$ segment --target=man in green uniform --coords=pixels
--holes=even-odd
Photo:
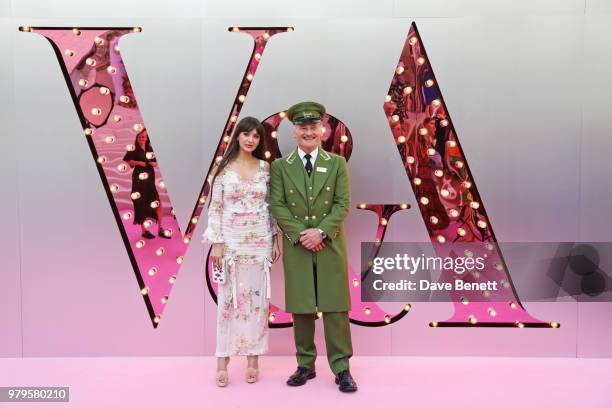
[[[315,102],[302,102],[291,107],[287,112],[287,117],[293,124],[297,147],[288,156],[277,159],[271,165],[270,209],[283,232],[283,261],[285,280],[285,309],[293,314],[294,336],[297,352],[298,368],[287,381],[287,385],[298,386],[315,377],[315,361],[317,353],[314,341],[316,312],[322,312],[328,361],[341,391],[348,392],[357,391],[357,386],[349,371],[349,359],[352,355],[352,348],[348,312],[351,308],[347,268],[347,257],[343,221],[348,214],[351,203],[350,184],[346,160],[342,157],[322,150],[320,142],[324,129],[321,120],[325,112],[324,106]]]

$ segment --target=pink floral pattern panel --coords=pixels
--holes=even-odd
[[[209,191],[208,177],[204,177],[202,191],[198,196],[184,236],[181,232],[171,203],[167,185],[160,171],[151,138],[147,131],[121,55],[119,41],[123,35],[142,31],[139,27],[112,28],[32,27],[21,27],[20,31],[40,34],[50,42],[57,57],[83,129],[83,136],[89,146],[116,220],[154,328],[158,325],[176,279]],[[254,38],[255,45],[237,96],[216,150],[216,157],[224,150],[268,41],[275,33],[292,31],[292,27],[247,29],[229,28],[233,32],[245,32]],[[210,176],[211,164],[206,175]]]
[[[446,321],[429,323],[431,327],[461,327],[465,326],[492,327],[559,327],[559,323],[542,321],[531,316],[522,305],[516,292],[483,203],[451,119],[415,24],[412,23],[383,105],[393,137],[431,240],[438,256],[457,256],[459,244],[468,246],[472,256],[486,258],[486,268],[478,273],[472,273],[462,279],[477,282],[496,281],[502,289],[495,294],[486,290],[468,295],[458,291],[451,291],[451,299],[454,305],[454,315]],[[452,282],[459,276],[443,276],[447,282]]]

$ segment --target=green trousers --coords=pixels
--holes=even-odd
[[[328,362],[334,374],[338,373],[349,368],[349,358],[353,355],[348,312],[323,312],[324,331]],[[296,354],[298,365],[302,367],[314,368],[317,351],[314,341],[315,329],[315,314],[293,314],[294,332],[294,338],[297,352]]]

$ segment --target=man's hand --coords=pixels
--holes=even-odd
[[[318,252],[322,250],[325,246],[325,243],[322,241],[320,244],[312,249],[313,252]]]
[[[321,250],[325,247],[325,243],[324,243],[318,228],[308,228],[300,233],[300,243],[307,249],[313,252],[317,252]]]

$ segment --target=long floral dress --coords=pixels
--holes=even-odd
[[[252,179],[244,180],[228,165],[216,178],[213,185],[208,215],[208,225],[203,235],[203,242],[214,243],[223,243],[223,265],[226,275],[226,282],[219,285],[218,292],[216,357],[223,357],[237,355],[264,355],[268,349],[268,314],[270,293],[270,274],[273,237],[277,230],[277,225],[269,210],[269,165],[260,159],[260,167]]]

